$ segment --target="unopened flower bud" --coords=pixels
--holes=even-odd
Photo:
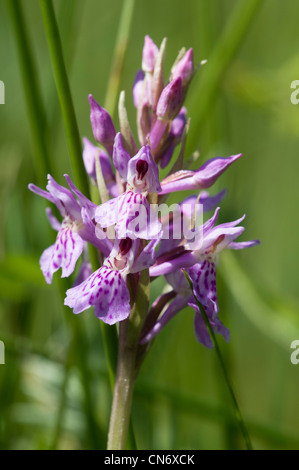
[[[169,121],[173,120],[180,110],[182,105],[183,100],[182,89],[182,78],[178,77],[171,81],[163,90],[159,99],[157,106],[157,115],[159,119],[165,121]]]
[[[193,50],[191,47],[184,55],[182,58],[175,66],[172,73],[172,79],[175,79],[179,77],[181,77],[183,90],[187,87],[193,75],[194,70],[193,61]]]
[[[92,128],[95,140],[106,148],[110,155],[112,155],[113,144],[116,133],[112,119],[108,112],[98,104],[90,93],[89,100],[91,108],[90,117]]]
[[[124,145],[121,133],[120,132],[118,132],[115,138],[113,150],[113,162],[115,167],[120,174],[123,179],[126,180],[127,178],[128,164],[130,159],[130,155],[125,148]]]
[[[132,91],[134,105],[137,109],[142,101],[143,101],[145,93],[145,80],[144,82],[145,76],[143,70],[139,70],[136,74],[135,79]]]
[[[155,66],[156,59],[159,51],[158,47],[156,45],[151,38],[147,35],[145,37],[143,50],[142,63],[142,70],[145,72],[153,73]]]

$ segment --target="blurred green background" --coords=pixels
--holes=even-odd
[[[291,81],[299,79],[298,25],[299,5],[292,0],[233,0],[151,0],[136,0],[121,80],[121,89],[126,90],[126,100],[132,128],[136,129],[131,90],[136,70],[140,67],[144,35],[149,34],[158,45],[166,35],[168,39],[165,67],[167,72],[181,47],[193,47],[195,63],[207,58],[209,63],[199,70],[190,88],[186,103],[191,121],[186,158],[199,147],[201,154],[199,164],[212,157],[243,153],[243,157],[221,177],[211,192],[227,187],[228,193],[222,204],[220,221],[232,220],[246,213],[244,239],[260,238],[262,246],[236,253],[224,252],[219,265],[219,295],[220,317],[231,332],[231,344],[219,341],[254,447],[258,449],[299,449],[299,408],[298,403],[299,367],[290,363],[291,342],[299,338],[298,262],[299,144],[299,107],[290,103]],[[39,256],[55,237],[45,217],[46,202],[29,192],[26,186],[31,182],[46,186],[46,174],[41,177],[36,173],[32,136],[15,36],[6,1],[0,0],[0,79],[5,83],[5,104],[0,106],[1,229],[0,246],[0,338],[5,344],[5,365],[0,365],[0,449],[82,449],[105,448],[111,396],[99,321],[91,310],[75,317],[69,309],[63,310],[60,292],[65,287],[57,274],[52,286],[47,286],[39,269]],[[133,421],[139,449],[243,449],[244,444],[237,428],[231,402],[214,351],[208,351],[196,342],[193,330],[193,312],[186,308],[167,326],[154,343],[137,380],[133,408]],[[105,102],[123,4],[123,0],[55,0],[55,7],[81,136],[92,138],[87,95],[91,92],[100,104]],[[53,176],[63,185],[63,173],[72,174],[63,124],[38,0],[21,0],[47,123],[46,144],[50,156]],[[152,300],[159,294],[159,286],[153,283]]]

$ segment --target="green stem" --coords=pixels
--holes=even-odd
[[[130,30],[134,9],[135,0],[124,0],[120,20],[114,53],[114,55],[106,97],[104,106],[113,117],[115,111],[117,102],[125,56],[126,53]]]
[[[250,437],[248,432],[240,410],[228,373],[217,341],[216,336],[203,306],[199,301],[194,291],[192,282],[188,274],[183,270],[183,271],[188,282],[195,299],[205,323],[211,337],[213,341],[218,359],[223,372],[226,383],[233,402],[234,407],[237,420],[241,431],[244,438],[245,443],[248,450],[252,450],[253,448],[251,442]]]
[[[128,319],[120,323],[119,328],[119,343],[117,372],[109,428],[107,450],[125,450],[127,447],[127,438],[130,430],[131,441],[130,445],[134,444],[132,430],[132,424],[130,428],[130,419],[133,393],[137,370],[136,368],[140,334],[148,308],[149,302],[149,288],[150,286],[148,269],[141,272],[136,295],[136,278],[132,275],[128,275],[128,285],[133,305],[131,313]]]
[[[76,183],[89,199],[90,197],[90,191],[88,178],[86,174],[82,157],[82,146],[78,127],[71,93],[66,69],[63,54],[62,45],[54,10],[53,5],[51,0],[40,0],[40,4],[49,48],[57,90],[61,108],[64,124],[68,145],[70,157]]]
[[[10,17],[13,28],[15,40],[16,42],[21,70],[22,82],[25,92],[27,108],[35,151],[35,164],[37,177],[40,182],[44,182],[47,172],[52,171],[52,167],[46,144],[46,119],[44,110],[42,105],[41,92],[32,53],[32,49],[25,23],[21,2],[20,0],[7,0],[6,4]]]
[[[111,415],[107,449],[110,450],[126,450],[127,439],[129,427],[132,401],[135,377],[135,369],[137,349],[137,345],[127,343],[127,338],[130,320],[129,319],[120,323],[119,330],[119,341],[118,364]]]

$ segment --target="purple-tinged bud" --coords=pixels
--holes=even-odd
[[[147,104],[143,104],[138,108],[137,113],[137,128],[139,141],[142,146],[147,144],[145,143],[147,143],[151,128],[151,115],[150,108]]]
[[[107,111],[98,104],[90,93],[89,100],[91,108],[90,117],[92,128],[95,140],[106,148],[109,154],[112,155],[113,144],[116,133],[114,125],[111,117]]]
[[[152,78],[151,83],[151,103],[154,114],[155,114],[158,101],[164,86],[163,70],[166,48],[166,43],[167,41],[165,37],[162,42],[158,53]]]
[[[136,74],[135,79],[132,90],[134,106],[138,108],[142,102],[144,98],[145,92],[145,83],[144,78],[145,80],[145,75],[143,71],[142,70],[138,70]]]
[[[128,118],[127,112],[125,104],[125,93],[126,92],[122,91],[119,97],[118,110],[120,130],[122,135],[124,145],[127,150],[131,156],[135,155],[138,149],[134,139],[133,135]]]
[[[128,164],[130,159],[130,155],[125,148],[124,145],[121,133],[117,133],[116,137],[115,138],[113,149],[113,162],[115,167],[122,177],[126,182],[127,178]]]
[[[169,127],[170,125],[168,121],[164,121],[160,119],[157,119],[151,131],[150,136],[150,143],[152,150],[152,151],[156,151],[157,148],[165,143],[166,139],[167,139]]]
[[[156,112],[159,119],[165,121],[170,121],[174,119],[180,110],[182,105],[183,100],[182,87],[182,78],[178,77],[171,81],[163,90],[159,99]]]
[[[179,113],[172,122],[170,131],[169,136],[172,139],[177,143],[181,140],[183,133],[187,120],[186,121],[187,112],[186,108],[182,107]]]
[[[192,77],[194,72],[193,57],[193,50],[191,47],[184,55],[180,61],[174,66],[172,73],[172,79],[175,79],[179,77],[181,77],[183,90],[187,87]]]
[[[169,163],[173,155],[175,148],[175,144],[173,143],[171,143],[167,149],[160,158],[160,165],[161,169],[164,169]]]
[[[106,151],[94,145],[85,137],[83,139],[84,148],[83,151],[83,159],[85,168],[87,173],[95,184],[97,179],[96,176],[96,159],[98,158],[100,162],[102,172],[105,182],[107,188],[109,192],[113,197],[117,195],[117,189],[115,180],[115,176],[113,172],[111,163],[110,158]]]
[[[179,77],[168,84],[163,90],[161,94],[158,102],[156,111],[158,119],[156,121],[151,131],[150,135],[150,139],[152,150],[156,150],[158,146],[160,147],[164,143],[168,136],[167,131],[171,121],[173,120],[180,110],[183,101],[182,88],[182,82],[180,77]]]
[[[151,38],[147,35],[145,37],[143,50],[142,61],[142,70],[145,72],[153,73],[155,66],[156,61],[159,50],[158,48]]]

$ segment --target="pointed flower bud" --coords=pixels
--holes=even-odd
[[[162,142],[162,136],[164,141],[165,140],[163,136],[169,124],[176,116],[180,110],[183,101],[182,86],[182,82],[180,77],[170,82],[163,90],[158,101],[156,113],[158,118],[155,123],[150,134],[150,139],[152,150],[155,150]]]
[[[129,154],[125,148],[124,145],[121,133],[117,133],[116,137],[115,138],[113,150],[113,162],[115,167],[125,181],[127,180],[128,164],[131,158]]]
[[[103,108],[96,102],[91,94],[89,96],[89,100],[91,108],[90,117],[92,128],[95,140],[106,148],[109,154],[112,155],[112,151],[114,139],[116,133],[113,122],[108,112]]]
[[[165,37],[162,42],[158,53],[152,78],[151,83],[151,101],[153,112],[156,112],[156,109],[158,101],[164,86],[163,71],[164,62],[166,49],[166,43],[167,41]]]
[[[182,89],[182,81],[181,77],[177,77],[177,78],[171,81],[163,90],[159,99],[157,106],[157,114],[158,118],[165,121],[169,121],[173,120],[180,110],[182,105],[183,100]]]
[[[172,77],[172,79],[175,79],[179,77],[181,77],[183,90],[187,87],[192,77],[194,69],[193,64],[193,50],[191,47],[184,55],[180,61],[176,64],[173,70]]]
[[[156,60],[159,50],[158,48],[151,38],[147,35],[145,37],[143,50],[142,63],[142,70],[145,72],[153,73],[155,66]]]
[[[135,79],[133,86],[132,91],[134,105],[137,109],[142,102],[144,98],[145,92],[145,81],[144,83],[145,77],[144,73],[142,70],[138,70],[136,74]]]

